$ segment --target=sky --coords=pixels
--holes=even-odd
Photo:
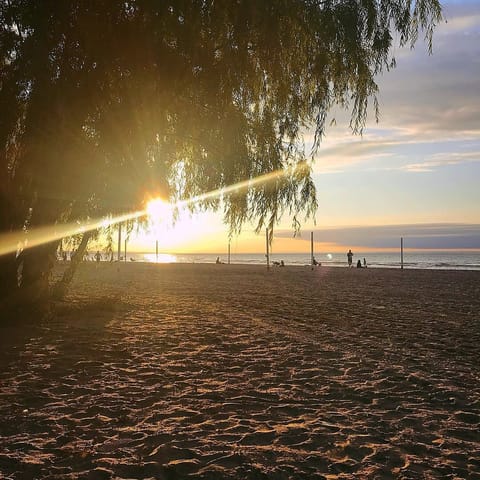
[[[433,54],[429,55],[427,46],[420,37],[413,51],[409,48],[399,49],[397,40],[394,52],[398,67],[377,78],[379,87],[380,117],[377,124],[372,110],[362,135],[353,135],[348,126],[349,112],[332,112],[337,123],[329,128],[315,159],[313,178],[317,187],[319,208],[314,219],[302,223],[300,237],[293,238],[290,218],[283,218],[274,232],[273,250],[280,253],[309,251],[310,231],[314,232],[316,250],[342,251],[350,247],[367,251],[397,248],[400,237],[404,237],[405,246],[414,249],[480,249],[480,0],[446,0],[442,3],[445,20],[436,29],[433,41]],[[228,241],[228,228],[222,224],[222,213],[185,216],[174,229],[168,224],[158,225],[148,234],[144,233],[131,237],[132,248],[141,251],[154,250],[157,238],[161,252],[226,252]],[[232,253],[263,252],[265,247],[264,234],[255,235],[252,225],[245,225],[242,233],[231,241]],[[307,132],[305,139],[307,145],[311,138]]]

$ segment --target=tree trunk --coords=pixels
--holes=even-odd
[[[21,287],[23,300],[27,303],[38,304],[46,301],[49,297],[49,281],[55,261],[55,253],[59,242],[53,242],[47,244],[25,250],[21,256],[22,266],[20,287]]]
[[[18,268],[20,263],[15,251],[0,256],[0,310],[2,311],[14,307],[20,300],[20,293],[18,277]],[[1,173],[5,176],[4,182],[0,187],[0,233],[8,234],[16,230],[20,231],[25,221],[25,218],[20,201],[12,195],[10,181],[6,170]]]
[[[13,306],[18,300],[19,290],[18,285],[17,272],[18,264],[15,253],[0,256],[0,311],[2,311]]]
[[[55,245],[49,244],[24,250],[19,256],[9,254],[0,258],[2,296],[0,303],[1,319],[5,321],[19,321],[31,317],[37,319],[45,313],[48,308],[49,291],[48,293],[49,280],[54,263]]]
[[[61,280],[57,281],[55,285],[53,285],[52,290],[52,297],[58,299],[62,299],[65,295],[70,284],[77,269],[79,264],[83,261],[84,254],[89,241],[92,235],[92,232],[88,231],[83,234],[81,242],[74,256],[69,265],[65,271]]]

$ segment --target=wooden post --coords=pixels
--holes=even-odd
[[[127,259],[127,238],[125,238],[124,243],[124,260],[126,263]]]
[[[312,270],[314,266],[314,252],[313,235],[313,230],[311,233],[311,266]]]
[[[156,261],[158,264],[158,240],[156,240]]]
[[[228,264],[230,264],[230,240],[228,243]]]
[[[401,267],[402,271],[404,267],[403,256],[403,237],[401,237]]]
[[[119,223],[118,226],[118,251],[117,260],[120,261],[121,253],[121,223]]]
[[[268,228],[266,228],[266,255],[267,269],[269,269],[269,234]]]

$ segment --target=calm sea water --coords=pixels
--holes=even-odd
[[[404,252],[404,268],[425,269],[470,270],[480,270],[480,251],[466,252],[442,252],[436,251],[434,252]],[[359,258],[362,262],[365,257],[368,267],[383,268],[400,268],[400,253],[371,252],[367,253],[354,252],[354,266]],[[159,254],[158,262],[165,263],[215,263],[217,257],[226,264],[228,260],[227,254],[223,253],[217,254]],[[270,261],[284,261],[286,265],[310,265],[310,254],[271,254]],[[314,258],[325,266],[346,267],[347,263],[346,253],[342,254],[337,253],[331,254],[317,253]],[[266,263],[265,254],[231,254],[230,259],[231,264],[249,264],[258,265]],[[157,261],[155,253],[149,253],[127,252],[127,261],[152,262]]]

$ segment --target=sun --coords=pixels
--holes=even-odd
[[[168,202],[158,197],[151,198],[145,202],[143,213],[146,221],[142,228],[132,233],[130,239],[133,250],[152,254],[158,248],[159,254],[158,261],[161,262],[160,254],[166,254],[191,251],[202,252],[210,251],[219,238],[225,238],[224,225],[214,214],[205,212],[193,214],[186,207],[178,208],[178,204]],[[164,257],[168,263],[173,260],[169,257]],[[156,262],[158,257],[154,253]]]
[[[147,204],[146,209],[147,214],[151,220],[155,222],[162,221],[171,216],[172,212],[172,205],[159,198],[150,200]]]

